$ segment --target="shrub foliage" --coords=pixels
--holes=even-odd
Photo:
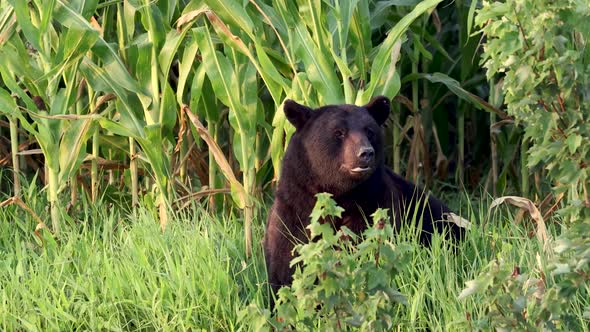
[[[590,138],[590,50],[586,45],[590,37],[590,7],[586,1],[507,0],[496,2],[485,2],[475,21],[480,25],[486,37],[483,58],[489,79],[501,73],[503,80],[503,91],[508,112],[524,129],[524,139],[531,142],[526,158],[529,168],[533,171],[544,168],[556,195],[564,195],[566,204],[561,214],[571,220],[590,216],[589,178]]]
[[[587,298],[590,287],[590,201],[588,190],[590,146],[586,143],[590,138],[590,51],[586,46],[590,33],[590,6],[584,1],[546,1],[532,0],[518,1],[508,0],[484,4],[476,19],[487,37],[483,58],[489,79],[500,74],[503,78],[503,91],[508,112],[524,129],[525,139],[530,141],[530,147],[526,156],[528,167],[533,171],[544,167],[556,197],[564,197],[564,207],[559,212],[563,219],[570,222],[569,228],[552,244],[549,250],[538,252],[536,266],[521,267],[501,256],[490,263],[485,271],[467,284],[459,298],[464,298],[477,293],[481,295],[482,314],[470,321],[470,326],[478,329],[557,330],[581,330],[587,323],[579,317],[590,318],[590,305],[574,300]]]
[[[343,211],[331,198],[330,194],[322,193],[317,195],[318,199],[311,216],[311,223],[308,227],[311,237],[318,240],[298,245],[294,249],[297,255],[291,263],[297,266],[292,285],[280,289],[276,306],[275,316],[270,320],[267,312],[268,323],[280,329],[293,329],[299,331],[326,330],[330,331],[357,328],[364,330],[389,330],[396,325],[396,314],[407,302],[406,297],[397,289],[394,277],[402,272],[408,266],[412,245],[396,245],[393,241],[393,228],[386,210],[379,209],[372,215],[373,223],[360,237],[345,227],[335,231],[330,222],[331,217],[339,217]],[[248,314],[260,317],[260,310],[252,305]]]

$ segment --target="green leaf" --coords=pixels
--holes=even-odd
[[[236,0],[208,0],[207,3],[210,8],[218,15],[226,21],[231,22],[234,26],[248,34],[250,38],[254,40],[253,29],[254,25],[252,20],[247,13],[244,7]]]
[[[260,43],[256,41],[255,46],[256,54],[260,63],[261,69],[261,75],[276,105],[282,104],[281,96],[283,91],[289,91],[289,85],[287,81],[279,72],[268,56],[266,52]]]
[[[19,110],[16,102],[9,92],[2,88],[0,88],[0,113],[12,118],[18,118],[21,126],[30,133],[34,135],[38,135],[38,132],[29,122],[22,114]]]
[[[138,83],[131,76],[127,70],[125,65],[111,45],[101,38],[98,38],[92,49],[94,55],[98,57],[102,63],[101,67],[96,67],[95,70],[101,72],[102,79],[104,80],[108,77],[108,81],[115,83],[119,87],[136,94],[142,102],[143,108],[146,110],[151,102],[151,99],[146,91],[140,87]],[[76,28],[91,31],[95,29],[89,24],[87,20],[74,10],[62,0],[57,0],[58,2],[54,16],[58,22],[69,28]],[[90,83],[93,79],[92,76],[85,77]],[[89,59],[82,62],[88,64]],[[123,94],[117,93],[119,97]]]
[[[336,104],[344,102],[342,91],[340,87],[341,84],[336,75],[334,69],[334,64],[330,63],[328,59],[333,59],[330,54],[321,49],[319,45],[315,44],[309,33],[303,20],[294,27],[294,35],[296,40],[295,55],[302,60],[305,66],[305,70],[309,79],[321,98],[320,102],[326,104]]]
[[[389,214],[389,210],[387,209],[378,208],[371,216],[371,217],[375,223],[379,222],[380,221],[387,221],[390,219]]]
[[[62,184],[66,183],[82,163],[86,155],[86,148],[87,142],[93,133],[94,123],[92,119],[84,119],[82,120],[74,120],[66,127],[59,145],[59,163],[60,167],[59,176],[59,183]]]
[[[474,21],[474,16],[475,12],[478,2],[477,0],[472,0],[469,9],[467,19],[467,34],[468,36],[471,35],[471,31]]]
[[[88,20],[95,12],[97,8],[99,0],[70,0],[68,4],[72,9],[78,13],[83,17]]]
[[[85,59],[81,64],[80,69],[88,83],[93,87],[95,91],[111,92],[118,96],[117,102],[123,107],[117,107],[121,114],[121,122],[124,123],[125,129],[133,135],[122,134],[122,135],[134,137],[142,137],[145,123],[141,116],[137,112],[137,106],[133,101],[132,96],[119,84],[120,82],[113,77],[111,72],[108,72],[108,68],[102,67],[87,59]]]
[[[477,280],[473,280],[467,281],[465,282],[466,286],[461,292],[458,297],[459,301],[466,298],[472,295],[483,291],[487,289],[492,281],[491,278],[484,277],[481,277]]]
[[[172,30],[167,33],[166,36],[163,47],[161,49],[158,57],[158,61],[160,66],[160,71],[164,73],[163,77],[168,77],[171,65],[176,56],[178,52],[180,47],[184,41],[185,36],[188,30],[186,29],[180,33],[175,30]]]
[[[371,22],[369,6],[370,3],[366,1],[361,1],[356,7],[353,15],[351,19],[350,36],[350,46],[355,52],[355,64],[359,66],[360,80],[364,81],[368,81],[367,76],[369,65],[368,61],[372,46],[371,29],[371,25],[366,23]]]
[[[178,83],[176,91],[177,101],[178,105],[182,105],[184,103],[183,99],[185,87],[188,77],[192,70],[194,61],[196,57],[198,50],[198,44],[195,40],[191,40],[191,42],[187,45],[185,45],[182,57],[180,61],[179,68],[179,74]],[[193,34],[194,37],[194,31]]]
[[[375,91],[378,85],[386,74],[391,60],[391,54],[394,46],[414,21],[423,14],[433,8],[443,0],[425,0],[416,5],[412,11],[401,19],[388,33],[387,37],[379,47],[371,68],[370,82],[364,92],[357,99],[357,104],[363,104],[367,102],[375,95]],[[394,96],[387,96],[391,98]]]
[[[28,7],[29,1],[17,0],[8,0],[14,9],[18,24],[23,33],[26,38],[33,46],[37,51],[43,52],[44,50],[41,46],[41,32],[36,28],[31,19],[37,13],[32,13],[32,9]]]
[[[14,38],[11,42],[3,44],[0,48],[0,57],[6,61],[0,62],[0,70],[4,83],[13,93],[18,94],[20,99],[25,103],[28,109],[32,111],[37,110],[35,104],[29,95],[23,91],[19,85],[21,81],[32,95],[44,95],[47,83],[45,80],[37,80],[44,75],[44,72],[32,63],[27,50],[20,38]],[[16,83],[15,77],[19,78],[19,84]],[[31,78],[35,78],[35,82],[31,82]]]
[[[164,131],[164,135],[172,135],[177,121],[177,109],[175,101],[174,91],[170,85],[167,81],[163,81],[164,86],[163,88],[159,122],[162,126],[162,130]]]
[[[101,134],[99,137],[99,145],[102,147],[108,147],[108,149],[114,149],[120,152],[127,154],[129,153],[129,138],[124,136],[113,135],[109,135]]]
[[[99,121],[99,125],[103,128],[117,135],[122,136],[134,138],[138,138],[139,137],[136,132],[121,124],[117,122],[105,118],[101,118]]]
[[[191,91],[190,98],[191,96],[190,105],[190,109],[203,117],[203,113],[199,111],[199,104],[205,88],[204,86],[206,78],[206,72],[205,67],[202,63],[198,65],[195,71],[191,85]],[[209,90],[204,92],[210,92],[214,95],[211,87],[209,83]],[[210,118],[216,118],[215,116]]]
[[[166,154],[162,153],[162,131],[161,124],[155,124],[144,127],[144,131],[146,134],[146,138],[138,138],[137,140],[145,154],[150,164],[159,190],[165,195],[167,195],[167,185],[170,178],[169,160]]]
[[[418,50],[422,57],[429,61],[432,61],[433,57],[431,53],[425,48],[421,41],[421,37],[416,34],[413,34],[413,37],[412,42],[415,43],[415,46]]]
[[[471,104],[480,109],[497,114],[501,119],[508,119],[509,117],[506,113],[495,107],[484,100],[480,97],[473,94],[462,88],[459,82],[444,74],[440,73],[435,73],[431,74],[426,74],[408,75],[402,82],[408,81],[419,78],[423,78],[433,83],[442,83],[460,98],[471,103]]]
[[[195,32],[198,44],[202,54],[203,64],[215,92],[216,97],[224,104],[233,110],[240,111],[240,102],[236,93],[239,89],[236,75],[229,60],[221,53],[216,51],[210,32],[205,28],[200,28]]]
[[[582,140],[582,136],[575,134],[570,134],[566,140],[566,143],[569,149],[570,154],[574,154],[579,147],[581,146]]]
[[[330,216],[334,216],[340,218],[344,209],[338,206],[332,198],[332,194],[328,193],[319,193],[315,195],[317,199],[316,203],[313,209],[311,214],[311,218],[312,222],[316,222],[322,219]]]
[[[391,60],[389,67],[387,71],[381,79],[376,89],[377,95],[390,96],[392,97],[397,95],[401,87],[401,82],[399,74],[396,69],[398,59],[400,54],[402,41],[398,40],[393,49],[392,48]]]
[[[10,94],[9,92],[2,88],[0,88],[0,113],[1,113],[14,118],[15,117],[17,112],[18,112],[18,107],[15,100],[14,99]]]

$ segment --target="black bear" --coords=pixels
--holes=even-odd
[[[398,229],[405,213],[416,211],[422,219],[421,241],[427,244],[433,231],[441,231],[446,224],[454,237],[460,236],[462,229],[452,222],[437,222],[445,219],[445,214],[451,212],[447,206],[431,195],[420,204],[423,193],[413,185],[384,165],[382,127],[390,112],[390,100],[385,97],[377,97],[364,106],[346,105],[330,105],[314,110],[290,100],[284,102],[284,111],[288,121],[297,128],[288,145],[284,159],[274,202],[269,212],[264,241],[264,249],[269,281],[274,294],[281,286],[291,284],[293,271],[289,265],[292,258],[292,250],[296,241],[307,242],[309,237],[306,227],[309,223],[309,217],[316,200],[315,195],[321,192],[331,193],[337,204],[345,209],[341,219],[334,222],[336,227],[346,226],[356,233],[361,233],[367,226],[364,216],[369,216],[378,208],[389,208]]]

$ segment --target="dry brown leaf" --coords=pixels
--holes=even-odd
[[[434,139],[437,152],[436,167],[436,176],[440,179],[446,179],[448,172],[448,160],[443,151],[438,137],[438,133],[435,124],[433,124],[432,129],[432,134]]]
[[[10,15],[10,17],[5,23],[4,21],[4,26],[2,30],[0,32],[0,46],[4,44],[10,37],[14,32],[16,28],[17,21],[16,19],[16,15],[12,14],[14,15]]]
[[[184,141],[184,136],[186,132],[187,126],[186,128],[186,123],[185,112],[180,112],[180,118],[179,120],[180,128],[178,132],[178,140],[176,145],[174,149],[174,153],[179,153],[182,145]]]
[[[177,29],[177,30],[181,30],[183,25],[184,25],[192,21],[199,16],[209,10],[205,5],[204,7],[194,10],[188,12],[179,17],[176,23]]]
[[[438,12],[435,8],[432,13],[431,16],[434,27],[435,25],[436,30],[436,34],[439,35],[441,33],[442,29],[442,23],[438,14]]]
[[[408,110],[409,111],[413,113],[413,105],[411,100],[410,100],[406,97],[402,95],[398,95],[394,97],[394,101],[399,102],[400,104],[405,106]]]
[[[18,197],[12,197],[0,203],[0,208],[8,205],[15,204],[17,205],[29,213],[34,218],[37,223],[36,227],[34,231],[35,235],[44,243],[44,241],[39,231],[41,229],[46,229],[51,235],[50,231],[46,225],[33,210],[29,207]]]
[[[203,189],[199,191],[185,196],[177,199],[174,204],[178,204],[185,200],[187,200],[180,208],[181,210],[186,208],[191,202],[191,201],[195,199],[199,199],[203,197],[218,194],[230,194],[231,190],[228,188],[223,188],[219,189]]]
[[[100,36],[103,37],[104,35],[104,31],[102,27],[99,22],[98,22],[94,16],[93,15],[90,19],[90,24],[95,30],[99,32]]]
[[[243,54],[250,55],[250,51],[248,48],[240,38],[232,33],[228,26],[213,12],[208,10],[206,11],[206,15],[213,27],[218,29],[217,33],[221,32],[225,35],[237,45]]]
[[[114,94],[110,93],[109,94],[103,95],[100,96],[97,100],[95,106],[95,110],[100,108],[101,106],[109,101],[116,99],[116,97]]]
[[[81,120],[83,119],[98,120],[102,118],[102,116],[97,114],[88,114],[80,115],[74,114],[52,115],[43,115],[30,112],[29,114],[34,117],[46,119],[70,120]]]
[[[471,222],[466,219],[456,214],[451,212],[452,213],[446,213],[445,215],[447,219],[447,221],[449,221],[453,223],[462,228],[469,229],[471,229]]]
[[[509,124],[513,124],[515,121],[512,119],[505,119],[495,123],[490,126],[490,131],[495,134],[501,133],[500,132],[500,128],[504,126]]]
[[[40,222],[40,224],[39,222],[35,228],[34,232],[36,236],[40,239],[41,242],[44,246],[44,240],[40,232],[41,229],[44,229],[50,232],[48,228],[45,224],[46,223]]]
[[[36,155],[43,154],[43,153],[41,149],[30,149],[32,150],[27,150],[21,151],[16,154],[20,155]]]
[[[545,223],[541,214],[537,208],[532,201],[526,198],[515,196],[506,196],[495,199],[490,206],[490,211],[501,204],[506,203],[520,208],[528,212],[533,220],[535,220],[537,227],[536,235],[538,240],[542,244],[544,249],[548,249],[549,238],[546,227]]]
[[[237,179],[229,163],[218,144],[217,144],[208,131],[199,120],[196,115],[193,114],[187,105],[183,105],[182,109],[186,114],[197,130],[200,136],[206,143],[217,164],[222,172],[233,188],[234,188],[238,191],[240,200],[240,205],[244,207],[247,200],[246,193],[243,186]]]

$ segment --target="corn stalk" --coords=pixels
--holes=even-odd
[[[78,69],[84,55],[92,46],[96,40],[96,32],[64,28],[60,37],[55,32],[52,19],[60,20],[64,15],[63,8],[54,2],[46,4],[29,3],[21,1],[8,1],[14,10],[19,29],[2,46],[0,50],[3,59],[8,59],[0,65],[0,72],[7,90],[16,97],[23,106],[4,108],[0,110],[19,120],[23,129],[34,135],[42,150],[46,163],[47,192],[51,213],[52,226],[57,234],[60,228],[60,204],[58,198],[58,193],[75,173],[85,157],[85,147],[95,118],[79,116],[75,110],[76,88],[81,84]],[[25,47],[25,43],[29,43],[34,49],[34,53]],[[23,112],[29,113],[33,122],[24,117]]]
[[[20,166],[18,152],[18,119],[13,118],[9,117],[10,134],[11,148],[12,164],[13,170],[13,188],[14,196],[16,197],[20,196],[21,189],[20,178]]]

